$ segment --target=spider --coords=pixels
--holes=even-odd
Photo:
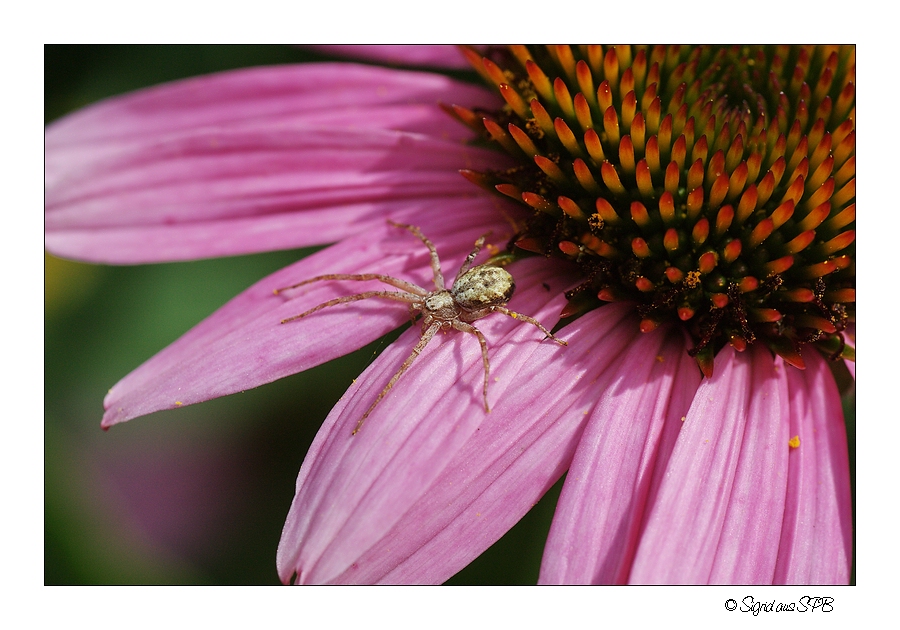
[[[370,298],[382,298],[408,303],[413,323],[418,315],[422,315],[422,330],[420,338],[410,354],[360,419],[352,433],[356,435],[367,418],[419,355],[439,330],[453,329],[474,334],[480,343],[484,368],[483,396],[485,411],[490,412],[487,396],[490,370],[486,339],[479,329],[470,323],[496,312],[532,324],[557,343],[566,347],[567,342],[556,337],[534,318],[509,310],[505,306],[511,298],[515,287],[514,279],[505,269],[489,264],[471,267],[487,236],[480,237],[460,268],[450,288],[446,288],[435,246],[416,226],[388,221],[390,225],[407,230],[420,239],[429,250],[435,290],[431,291],[401,279],[381,274],[328,274],[314,277],[290,286],[274,290],[275,294],[315,282],[328,280],[379,281],[401,291],[374,290],[332,299],[300,314],[281,320],[282,324],[301,319],[324,308]]]

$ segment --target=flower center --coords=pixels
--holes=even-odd
[[[511,245],[513,251],[569,258],[580,268],[585,281],[570,293],[561,317],[575,317],[609,301],[634,301],[645,332],[670,319],[682,323],[695,342],[690,352],[709,376],[715,352],[727,343],[739,350],[760,341],[794,365],[802,368],[801,348],[813,343],[833,358],[853,356],[839,334],[855,316],[855,48],[849,47],[512,46],[480,54],[466,47],[463,51],[483,78],[498,89],[506,104],[497,112],[475,111],[456,106],[449,108],[456,117],[521,162],[514,168],[489,172],[462,171],[470,180],[517,200],[531,210]]]

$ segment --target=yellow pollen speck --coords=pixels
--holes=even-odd
[[[181,406],[183,403],[180,401],[175,401],[175,406]]]
[[[658,355],[655,357],[657,362],[663,363],[664,362],[664,358],[662,355]]]
[[[794,449],[799,448],[800,444],[800,440],[799,435],[796,435],[789,440],[789,444],[790,448]]]
[[[699,285],[701,275],[699,271],[694,270],[687,273],[684,279],[684,283],[688,288],[693,288]]]
[[[681,418],[681,422],[685,422],[686,420],[686,416],[682,416]]]
[[[485,245],[485,249],[491,254],[491,256],[497,255],[500,251],[495,245],[489,243]]]

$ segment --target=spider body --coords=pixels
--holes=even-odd
[[[556,337],[535,319],[509,310],[505,306],[513,295],[515,283],[511,274],[502,268],[488,264],[472,267],[472,263],[483,245],[486,237],[480,237],[461,267],[449,290],[445,286],[438,255],[432,242],[415,226],[390,222],[393,226],[406,229],[419,238],[429,249],[435,289],[431,291],[395,277],[378,274],[330,274],[314,277],[291,286],[274,290],[275,294],[315,282],[329,280],[351,280],[356,281],[377,280],[400,291],[369,291],[330,300],[298,315],[282,320],[282,324],[303,318],[321,309],[336,305],[375,297],[407,303],[412,318],[422,315],[422,332],[419,340],[409,356],[361,418],[353,432],[357,433],[368,416],[399,379],[438,331],[452,329],[474,334],[480,343],[485,374],[483,392],[485,411],[490,412],[487,398],[490,369],[486,341],[482,333],[471,323],[494,312],[499,312],[518,320],[532,324],[560,345],[568,345],[565,341]]]

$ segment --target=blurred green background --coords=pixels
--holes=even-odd
[[[258,389],[182,409],[162,412],[101,431],[102,397],[113,384],[246,287],[314,250],[310,249],[195,262],[128,267],[96,266],[45,257],[45,580],[46,584],[277,584],[275,552],[301,462],[322,420],[349,384],[392,337],[329,364]],[[103,98],[170,80],[239,67],[320,60],[325,58],[290,46],[46,46],[45,51],[45,123]],[[534,584],[559,485],[507,536],[450,583]]]
[[[101,432],[102,400],[107,390],[121,378],[255,281],[314,251],[310,249],[195,262],[128,267],[94,266],[45,257],[45,580],[46,584],[277,584],[275,552],[302,459],[324,417],[349,384],[397,334],[325,366],[243,393],[178,410],[161,412]],[[326,59],[299,48],[286,46],[46,46],[45,51],[45,123],[103,98],[170,80],[246,66],[315,61]],[[534,584],[559,488],[559,483],[510,533],[452,580],[450,584]],[[850,435],[851,470],[855,470],[855,399],[851,394],[845,404]]]

